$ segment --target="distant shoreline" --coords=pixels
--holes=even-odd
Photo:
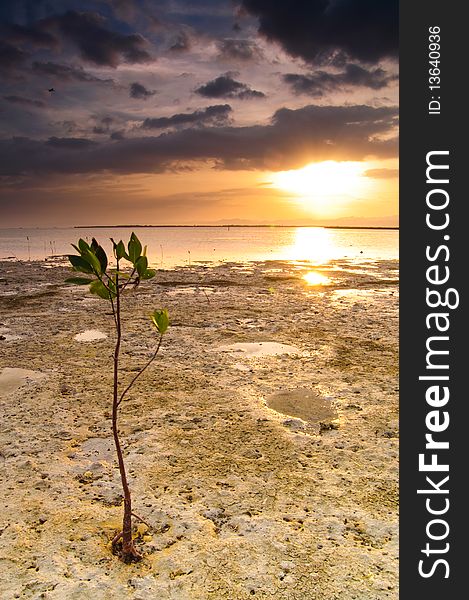
[[[350,226],[328,225],[285,225],[259,224],[251,225],[247,224],[205,225],[140,225],[132,224],[122,225],[97,225],[75,226],[71,227],[74,229],[97,229],[126,228],[307,228],[344,229],[350,230],[348,229],[381,230],[399,230],[399,227],[385,226]]]

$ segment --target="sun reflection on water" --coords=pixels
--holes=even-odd
[[[327,229],[314,227],[298,228],[295,231],[295,237],[291,246],[286,251],[286,258],[289,260],[303,260],[318,264],[329,261],[337,255],[337,249],[332,240],[330,232]]]
[[[325,285],[329,284],[331,280],[327,277],[315,271],[307,272],[303,277],[307,284],[312,286]]]

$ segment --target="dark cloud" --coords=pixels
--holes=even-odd
[[[392,0],[291,0],[287,2],[273,2],[269,0],[242,0],[242,7],[259,19],[259,33],[269,40],[280,43],[288,53],[312,63],[322,62],[326,58],[342,52],[351,58],[370,63],[375,63],[386,57],[397,58],[398,48],[398,0]]]
[[[96,145],[95,141],[84,138],[59,138],[54,136],[48,139],[45,143],[46,145],[57,149],[64,150],[70,150],[74,151],[79,150],[85,150],[85,149]]]
[[[201,86],[194,91],[200,95],[209,98],[232,98],[241,99],[264,98],[265,94],[259,91],[253,90],[246,84],[234,80],[229,74],[225,74],[216,78]]]
[[[31,99],[25,97],[14,95],[9,95],[2,98],[10,103],[19,105],[31,108],[43,108],[47,105],[43,101]]]
[[[156,94],[156,90],[148,90],[144,85],[137,82],[133,82],[129,87],[129,93],[130,97],[137,99],[141,99],[145,100],[150,97]]]
[[[125,137],[124,132],[120,131],[116,131],[111,133],[110,138],[112,140],[123,140]]]
[[[287,74],[283,76],[283,80],[290,85],[296,94],[307,94],[313,96],[320,97],[326,92],[336,91],[345,87],[356,86],[368,87],[375,90],[381,89],[386,86],[391,82],[397,79],[397,76],[389,74],[381,68],[377,68],[369,70],[355,64],[347,64],[344,71],[340,73],[331,73],[324,71],[317,71],[309,75],[295,74]]]
[[[98,65],[117,67],[121,62],[132,63],[142,63],[151,61],[151,56],[145,49],[147,42],[139,33],[124,34],[105,27],[106,21],[99,13],[81,12],[70,10],[63,14],[50,17],[43,21],[44,27],[55,29],[67,40],[77,46],[83,59]]]
[[[169,48],[170,51],[175,52],[182,52],[189,51],[191,47],[191,43],[190,39],[188,35],[185,31],[179,31],[176,35],[172,42],[171,46]]]
[[[183,113],[172,115],[171,117],[149,118],[145,119],[142,125],[143,129],[161,129],[165,128],[191,124],[199,124],[220,125],[226,123],[232,110],[231,106],[226,104],[222,105],[215,105],[190,113]]]
[[[0,26],[0,31],[3,35],[4,39],[16,45],[30,44],[35,47],[40,48],[57,48],[59,44],[59,40],[49,32],[42,30],[40,26],[26,26],[14,23]]]
[[[111,79],[101,79],[87,72],[80,66],[74,66],[49,62],[34,61],[32,65],[32,70],[37,73],[63,81],[68,81],[73,80],[83,82],[113,84],[115,82]]]
[[[0,21],[0,34],[3,40],[11,44],[16,47],[31,46],[35,49],[40,48],[58,48],[59,42],[57,38],[49,33],[34,26],[25,26],[17,24],[2,24]]]
[[[274,114],[271,124],[241,127],[229,126],[185,129],[153,137],[131,138],[98,144],[88,139],[76,138],[51,138],[46,142],[24,138],[16,138],[0,141],[0,176],[33,175],[46,178],[50,173],[67,174],[110,172],[119,173],[152,173],[168,170],[179,161],[210,161],[229,169],[259,169],[280,170],[302,166],[310,161],[335,160],[361,160],[367,157],[387,158],[397,156],[397,140],[389,137],[395,134],[398,111],[396,107],[344,106],[322,106],[310,105],[297,110],[281,109]]]
[[[114,119],[109,116],[105,116],[107,117],[100,118],[97,125],[93,127],[93,128],[92,132],[96,134],[109,134],[111,125],[114,123]]]
[[[246,62],[261,58],[262,54],[256,43],[250,40],[242,39],[225,39],[219,42],[220,58],[225,60]]]

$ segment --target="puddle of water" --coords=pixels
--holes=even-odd
[[[11,341],[21,339],[19,335],[11,334],[9,333],[10,329],[6,327],[0,327],[0,341]]]
[[[275,411],[291,417],[296,417],[310,423],[317,423],[336,419],[338,416],[329,399],[321,396],[312,390],[305,388],[280,391],[266,397],[267,406]]]
[[[107,334],[104,333],[98,330],[85,330],[85,331],[74,336],[74,340],[82,342],[87,342],[99,340],[107,338]]]
[[[5,367],[0,374],[0,395],[7,395],[13,392],[17,389],[29,383],[34,383],[44,378],[46,375],[40,372],[26,369]]]
[[[296,347],[275,342],[260,342],[256,343],[237,343],[218,347],[218,350],[224,352],[230,352],[241,353],[248,358],[254,358],[270,356],[300,354],[300,350]]]

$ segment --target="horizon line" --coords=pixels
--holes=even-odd
[[[256,227],[269,228],[316,228],[339,229],[367,229],[390,230],[399,230],[399,226],[367,226],[353,225],[349,226],[345,225],[294,225],[272,224],[231,224],[209,224],[201,225],[195,224],[191,225],[183,224],[176,225],[172,224],[152,225],[133,224],[105,225],[84,225],[72,226],[73,229],[112,228],[224,228],[228,227],[239,228],[252,228]]]

